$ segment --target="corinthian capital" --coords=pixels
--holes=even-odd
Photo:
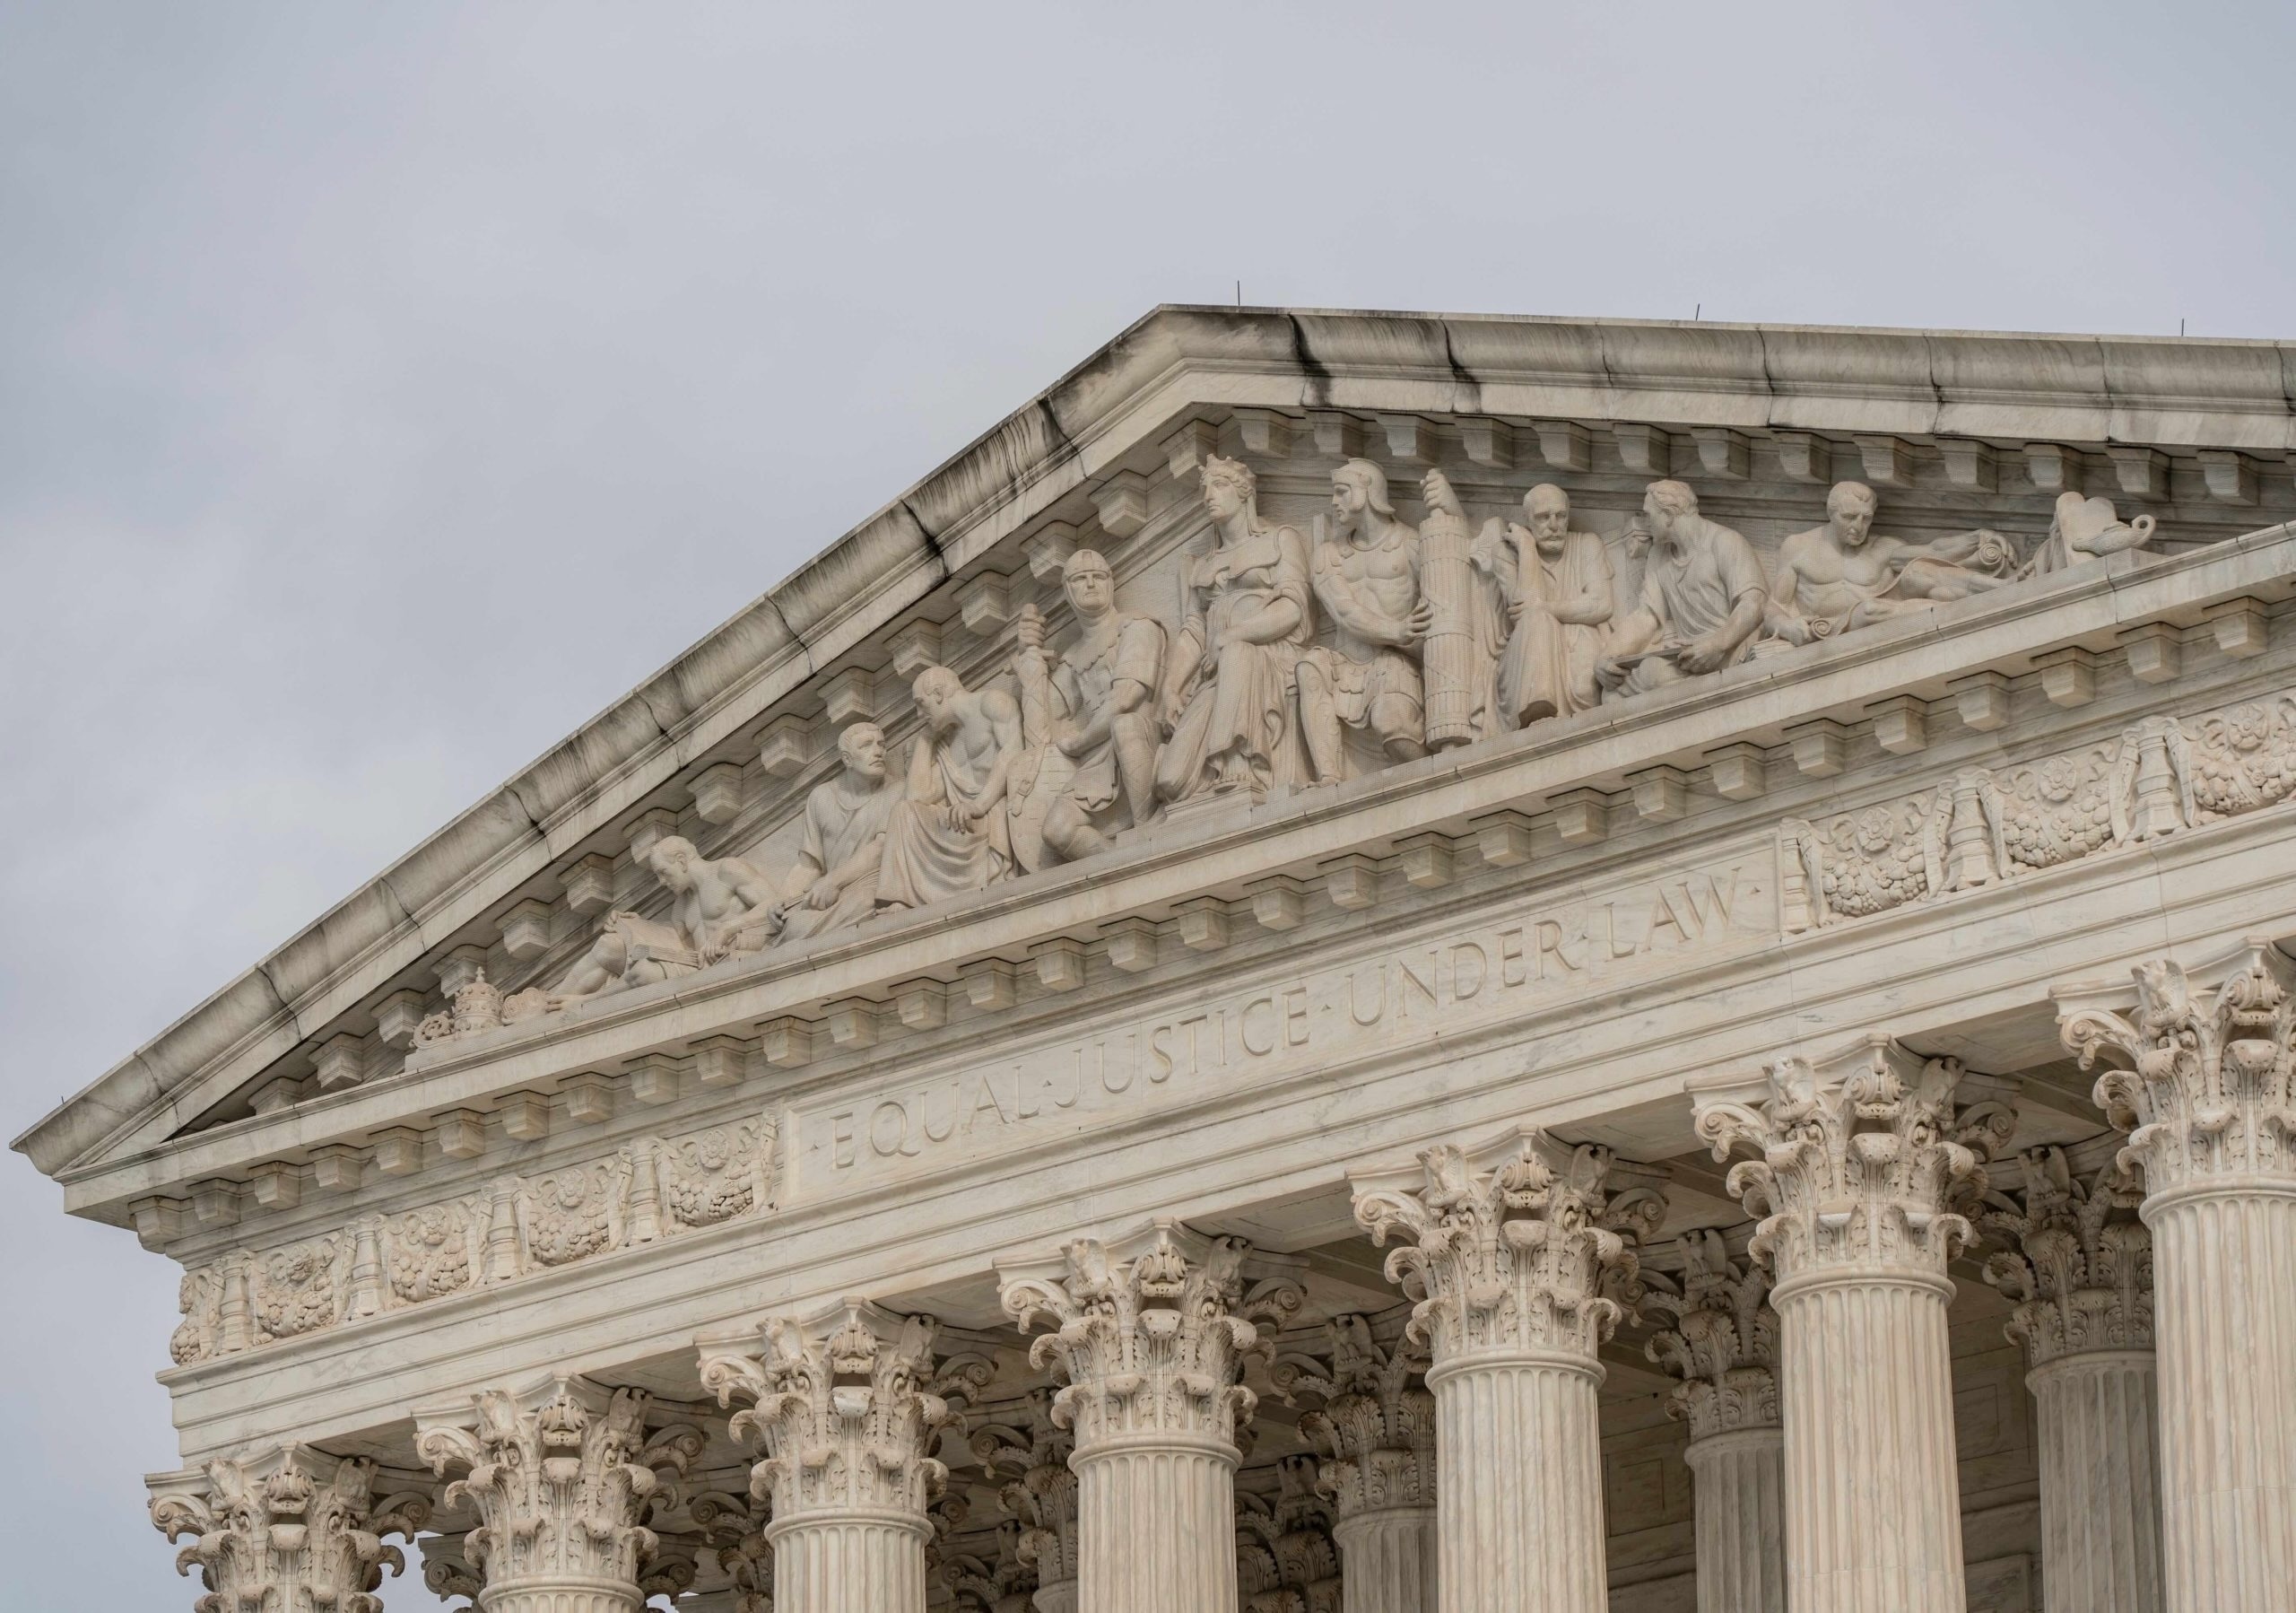
[[[752,1404],[731,1420],[734,1435],[758,1440],[767,1455],[752,1470],[752,1495],[781,1520],[818,1511],[875,1510],[906,1513],[923,1523],[946,1478],[946,1467],[933,1455],[940,1431],[961,1422],[959,1408],[987,1382],[992,1370],[985,1358],[969,1355],[936,1362],[937,1322],[931,1317],[899,1315],[862,1299],[848,1298],[810,1320],[769,1317],[757,1338],[701,1342],[701,1381],[726,1406],[739,1396]]]
[[[1606,1147],[1559,1144],[1535,1128],[1524,1128],[1472,1154],[1447,1144],[1425,1150],[1415,1165],[1350,1173],[1355,1220],[1382,1244],[1393,1234],[1407,1241],[1387,1258],[1386,1275],[1416,1302],[1408,1335],[1430,1346],[1436,1365],[1479,1351],[1550,1350],[1592,1358],[1638,1291],[1639,1246],[1664,1217],[1659,1173],[1616,1161]]]
[[[397,1574],[404,1565],[402,1550],[383,1541],[389,1533],[411,1539],[430,1516],[429,1502],[409,1493],[377,1504],[371,1496],[375,1464],[363,1460],[337,1460],[291,1446],[262,1459],[213,1460],[203,1469],[161,1476],[152,1479],[151,1520],[173,1542],[188,1534],[198,1538],[177,1556],[179,1574],[198,1570],[207,1592],[194,1604],[198,1613],[239,1613],[248,1608],[269,1613],[380,1613],[381,1602],[375,1595],[386,1567]]]
[[[1056,1422],[1074,1429],[1080,1448],[1126,1434],[1162,1433],[1231,1441],[1254,1413],[1257,1398],[1239,1382],[1247,1360],[1272,1350],[1258,1323],[1282,1324],[1303,1302],[1296,1261],[1257,1256],[1239,1239],[1206,1239],[1172,1221],[1161,1219],[1141,1233],[1112,1243],[1089,1239],[1074,1242],[1057,1259],[999,1263],[1002,1307],[1024,1332],[1040,1316],[1057,1326],[1031,1347],[1032,1365],[1052,1365],[1065,1382],[1051,1407]]]
[[[1816,1062],[1796,1057],[1773,1062],[1761,1088],[1748,1095],[1718,1088],[1693,1089],[1697,1134],[1720,1161],[1740,1147],[1759,1155],[1732,1167],[1726,1188],[1761,1219],[1749,1253],[1770,1263],[1780,1283],[1838,1269],[1895,1269],[1943,1277],[1949,1260],[1972,1235],[1964,1213],[1986,1187],[1985,1164],[2014,1131],[2014,1112],[1992,1097],[1964,1105],[1956,1102],[1965,1073],[1955,1059],[1925,1059],[1874,1036]]]
[[[1670,1398],[1670,1416],[1689,1422],[1694,1440],[1745,1428],[1777,1427],[1780,1422],[1777,1382],[1779,1320],[1768,1303],[1770,1278],[1758,1263],[1733,1260],[1720,1233],[1709,1229],[1685,1234],[1681,1241],[1685,1268],[1680,1280],[1657,1273],[1648,1274],[1644,1317],[1661,1324],[1646,1343],[1646,1356],[1682,1379]]]
[[[1318,1487],[1344,1519],[1369,1510],[1406,1505],[1432,1505],[1436,1495],[1435,1420],[1433,1396],[1417,1381],[1429,1364],[1424,1350],[1404,1339],[1388,1347],[1377,1341],[1366,1317],[1343,1314],[1326,1324],[1322,1354],[1281,1352],[1269,1375],[1287,1406],[1305,1396],[1320,1397],[1322,1405],[1300,1417],[1299,1430],[1323,1455]]]
[[[2228,1176],[2296,1178],[2296,968],[2268,942],[2251,941],[2213,987],[2194,980],[2172,960],[2150,961],[2134,969],[2135,991],[2077,987],[2057,994],[2062,1041],[2087,1069],[2102,1060],[2109,1066],[2096,1082],[2094,1097],[2116,1126],[2132,1134],[2124,1157],[2143,1167],[2147,1189],[2154,1195]]]
[[[2084,1179],[2075,1173],[2063,1149],[2047,1146],[2022,1154],[2022,1189],[1988,1193],[1979,1217],[1980,1229],[1996,1248],[1984,1263],[1985,1279],[2017,1305],[2005,1332],[2025,1347],[2029,1368],[2040,1366],[2067,1355],[2100,1350],[2150,1350],[2152,1347],[2152,1235],[2136,1215],[2144,1193],[2140,1175],[2117,1160]]]
[[[1066,1461],[1074,1443],[1070,1432],[1054,1420],[1052,1391],[1039,1389],[1029,1396],[1021,1417],[1010,1422],[983,1425],[971,1434],[971,1449],[991,1477],[1004,1481],[999,1495],[1004,1512],[1021,1526],[1013,1548],[1017,1560],[1033,1570],[1039,1585],[1058,1585],[1077,1579],[1078,1480]]]
[[[494,1389],[480,1393],[466,1411],[417,1415],[416,1452],[439,1475],[458,1468],[465,1473],[444,1492],[448,1506],[473,1504],[482,1521],[465,1539],[465,1555],[491,1589],[532,1582],[603,1581],[635,1589],[656,1555],[659,1540],[645,1521],[655,1507],[675,1498],[667,1483],[682,1474],[704,1446],[700,1430],[682,1424],[648,1435],[645,1424],[649,1397],[632,1390],[606,1391],[578,1377],[549,1378],[520,1394]]]

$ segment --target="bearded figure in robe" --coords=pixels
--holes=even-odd
[[[1005,802],[1011,771],[1022,747],[1021,713],[1013,697],[996,690],[969,692],[952,670],[935,665],[919,672],[911,688],[927,727],[913,742],[905,797],[889,819],[876,894],[881,905],[917,908],[1013,877],[1014,870]]]
[[[1487,522],[1473,553],[1476,565],[1489,576],[1503,608],[1507,632],[1498,659],[1493,731],[1509,731],[1546,718],[1570,715],[1599,704],[1601,691],[1595,674],[1607,628],[1616,612],[1614,573],[1605,542],[1596,534],[1571,530],[1570,497],[1560,486],[1544,483],[1526,493],[1523,523]]]

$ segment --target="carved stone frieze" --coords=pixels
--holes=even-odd
[[[1439,1144],[1421,1155],[1418,1182],[1358,1178],[1353,1215],[1378,1243],[1404,1240],[1387,1260],[1387,1275],[1415,1302],[1409,1336],[1430,1346],[1435,1363],[1483,1352],[1527,1348],[1592,1357],[1639,1294],[1638,1246],[1663,1218],[1664,1203],[1650,1173],[1619,1164],[1606,1147],[1563,1145],[1527,1127],[1485,1159],[1472,1159],[1457,1147]]]
[[[505,1594],[596,1594],[633,1609],[645,1599],[641,1582],[657,1553],[658,1539],[647,1521],[657,1506],[674,1498],[667,1480],[682,1475],[704,1445],[700,1431],[682,1424],[648,1433],[648,1396],[631,1390],[606,1391],[578,1378],[559,1377],[517,1394],[495,1389],[482,1392],[465,1412],[417,1415],[416,1452],[437,1473],[462,1472],[444,1493],[448,1507],[473,1506],[482,1521],[464,1541],[464,1556],[483,1576],[489,1597],[511,1606]]]
[[[1727,1190],[1761,1218],[1749,1247],[1752,1257],[1767,1262],[1780,1283],[1831,1270],[1899,1269],[1932,1273],[1942,1282],[1946,1263],[1974,1234],[1967,1216],[1987,1187],[1986,1164],[2015,1129],[2013,1111],[1992,1097],[1960,1102],[1963,1068],[1956,1059],[1923,1059],[1882,1039],[1870,1039],[1820,1061],[1790,1056],[1770,1065],[1761,1095],[1747,1099],[1694,1090],[1696,1133],[1720,1161],[1740,1147],[1758,1155],[1732,1165]]]
[[[187,1535],[196,1537],[177,1556],[178,1573],[199,1574],[206,1591],[194,1605],[200,1613],[381,1613],[382,1602],[375,1594],[387,1568],[396,1574],[404,1567],[404,1553],[383,1539],[395,1533],[410,1541],[429,1519],[430,1508],[424,1497],[406,1493],[378,1500],[372,1494],[376,1467],[366,1460],[338,1460],[290,1446],[262,1459],[217,1459],[198,1470],[153,1479],[151,1520],[173,1542]]]
[[[1436,1482],[1434,1399],[1421,1381],[1429,1362],[1423,1348],[1407,1339],[1385,1347],[1375,1338],[1368,1319],[1351,1313],[1327,1322],[1321,1353],[1281,1352],[1270,1371],[1270,1379],[1288,1406],[1312,1395],[1321,1402],[1299,1418],[1300,1433],[1322,1454],[1318,1492],[1333,1504],[1341,1518],[1390,1507],[1432,1505]]]
[[[2083,1177],[2075,1173],[2061,1147],[2045,1147],[2021,1154],[2022,1186],[1988,1192],[1977,1221],[1992,1249],[1985,1260],[1984,1277],[2017,1306],[2005,1331],[2024,1348],[2029,1367],[2039,1368],[2066,1356],[2101,1350],[2149,1351],[2153,1347],[2151,1234],[2136,1215],[2144,1192],[2140,1174],[2118,1161]]]
[[[1056,1269],[1002,1268],[1001,1305],[1024,1332],[1040,1317],[1055,1325],[1031,1346],[1031,1365],[1054,1367],[1063,1384],[1051,1407],[1055,1422],[1073,1430],[1080,1451],[1128,1434],[1165,1433],[1230,1442],[1252,1420],[1257,1396],[1239,1382],[1247,1360],[1272,1353],[1274,1341],[1259,1324],[1277,1326],[1300,1307],[1304,1292],[1289,1275],[1250,1277],[1251,1251],[1237,1239],[1204,1239],[1175,1223],[1159,1220],[1143,1237],[1113,1245],[1087,1238],[1070,1244]]]
[[[2134,969],[2138,1001],[2132,1011],[2082,1007],[2066,1015],[2059,1024],[2064,1042],[2086,1068],[2108,1063],[2095,1087],[2095,1100],[2117,1126],[2131,1134],[2122,1159],[2140,1169],[2151,1196],[2220,1179],[2296,1180],[2296,966],[2273,946],[2260,942],[2251,946],[2239,966],[2213,988],[2197,986],[2172,959],[2154,960]]]
[[[1925,899],[1973,889],[2279,804],[2296,793],[2296,694],[2280,694],[2185,718],[2152,716],[2130,725],[2117,739],[1998,770],[1970,768],[1925,791],[1821,820],[1787,819],[1780,825],[1780,859],[1802,888],[1802,916],[1788,928],[1811,928],[1871,916]]]
[[[339,1231],[266,1251],[235,1251],[186,1274],[178,1302],[185,1318],[170,1342],[175,1362],[189,1365],[575,1263],[624,1248],[773,1211],[778,1187],[778,1121],[770,1113],[674,1137],[640,1138],[605,1158],[527,1177],[504,1176],[479,1192],[395,1214],[368,1216]]]
[[[1780,1418],[1777,1383],[1779,1330],[1777,1315],[1768,1303],[1770,1275],[1758,1261],[1733,1259],[1719,1233],[1709,1229],[1683,1235],[1684,1271],[1679,1279],[1657,1272],[1645,1273],[1644,1316],[1660,1325],[1645,1344],[1646,1356],[1682,1380],[1669,1398],[1669,1415],[1688,1422],[1694,1441],[1742,1429],[1778,1427]]]

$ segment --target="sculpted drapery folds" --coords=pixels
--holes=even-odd
[[[1669,1414],[1690,1424],[1693,1440],[1743,1428],[1775,1428],[1779,1421],[1777,1377],[1779,1337],[1778,1318],[1768,1303],[1770,1276],[1758,1262],[1734,1260],[1719,1233],[1709,1229],[1683,1235],[1684,1269],[1679,1280],[1656,1273],[1647,1274],[1643,1314],[1658,1326],[1644,1347],[1648,1359],[1667,1368],[1681,1382],[1670,1397]]]
[[[2131,1139],[2122,1157],[2141,1169],[2150,1195],[2239,1176],[2296,1181],[2296,969],[2269,943],[2252,943],[2239,966],[2213,990],[2195,986],[2180,965],[2163,958],[2134,969],[2138,1000],[2132,1013],[2098,1007],[2078,1008],[2063,1018],[2060,1035],[2085,1068],[2111,1064],[2096,1082],[2094,1100]]]
[[[1631,545],[1646,550],[1640,604],[1616,626],[1606,653],[1597,661],[1596,676],[1608,699],[1628,696],[1721,669],[1746,658],[1769,596],[1769,581],[1753,547],[1741,534],[1700,515],[1697,496],[1687,484],[1672,480],[1651,483],[1645,498],[1643,521],[1630,536]]]
[[[1378,1342],[1367,1318],[1351,1314],[1335,1318],[1326,1325],[1323,1356],[1282,1353],[1271,1368],[1270,1380],[1288,1405],[1313,1396],[1321,1403],[1300,1417],[1299,1432],[1322,1453],[1319,1487],[1344,1518],[1385,1507],[1432,1505],[1436,1487],[1434,1399],[1420,1381],[1429,1363],[1423,1348],[1405,1339],[1386,1347]]]
[[[2016,564],[2015,547],[1999,533],[1983,528],[1918,544],[1872,531],[1879,501],[1873,489],[1860,482],[1842,482],[1830,490],[1827,524],[1788,536],[1781,543],[1763,626],[1781,647],[1802,645],[1895,616],[1972,596],[2004,585]]]
[[[447,1506],[474,1505],[482,1520],[464,1543],[469,1563],[483,1571],[491,1609],[529,1606],[508,1594],[587,1597],[590,1600],[532,1605],[638,1609],[644,1598],[641,1582],[659,1543],[647,1521],[656,1507],[675,1499],[669,1480],[682,1475],[704,1445],[700,1430],[681,1424],[649,1434],[645,1426],[649,1397],[629,1389],[607,1392],[579,1379],[556,1378],[518,1396],[499,1390],[482,1392],[469,1411],[447,1417],[418,1413],[416,1451],[437,1474],[458,1468],[465,1471],[444,1493]]]
[[[411,1540],[428,1521],[431,1508],[421,1495],[399,1495],[378,1502],[372,1495],[375,1464],[361,1460],[337,1460],[291,1446],[262,1460],[213,1460],[203,1469],[154,1479],[150,1509],[152,1522],[173,1542],[188,1534],[197,1538],[179,1552],[176,1565],[182,1574],[197,1570],[207,1592],[195,1603],[197,1613],[381,1613],[382,1602],[375,1594],[387,1567],[395,1574],[405,1566],[402,1550],[383,1541],[392,1533]]]
[[[1567,1146],[1526,1127],[1492,1164],[1478,1166],[1457,1146],[1439,1145],[1420,1155],[1423,1183],[1409,1187],[1358,1181],[1353,1215],[1378,1243],[1404,1240],[1387,1260],[1387,1275],[1415,1302],[1409,1334],[1429,1344],[1437,1365],[1487,1351],[1546,1350],[1592,1359],[1638,1292],[1639,1245],[1664,1216],[1664,1200],[1638,1169],[1616,1165],[1610,1150],[1593,1145]]]
[[[1013,661],[1025,751],[1013,774],[1008,798],[1014,854],[1022,868],[1032,870],[1049,859],[1077,860],[1103,848],[1110,833],[1146,823],[1154,810],[1155,766],[1161,737],[1155,704],[1166,658],[1165,628],[1150,617],[1116,608],[1113,577],[1106,560],[1094,550],[1074,551],[1062,564],[1064,591],[1077,627],[1076,641],[1056,658],[1047,646],[1044,619],[1032,604],[1023,608],[1016,630],[1021,648]]]
[[[751,1403],[733,1418],[732,1433],[761,1443],[766,1456],[752,1469],[752,1500],[772,1506],[774,1536],[812,1515],[861,1512],[908,1518],[922,1541],[928,1505],[941,1491],[948,1470],[933,1453],[941,1430],[960,1424],[960,1409],[987,1382],[991,1369],[985,1358],[968,1354],[937,1361],[935,1347],[939,1325],[931,1317],[898,1315],[857,1298],[806,1322],[777,1316],[763,1322],[760,1349],[743,1338],[701,1341],[701,1383],[726,1406],[738,1397]]]
[[[1512,730],[1547,717],[1569,716],[1595,706],[1601,696],[1595,673],[1608,627],[1616,614],[1615,577],[1606,547],[1599,535],[1571,530],[1570,497],[1554,484],[1540,484],[1525,494],[1523,524],[1487,520],[1474,545],[1474,562],[1487,577],[1500,607],[1503,641],[1498,654],[1489,732]]]
[[[1749,1251],[1770,1264],[1780,1282],[1835,1268],[1912,1268],[1942,1276],[1949,1260],[1973,1235],[1967,1215],[1987,1186],[1985,1164],[2014,1131],[2014,1112],[1989,1098],[1962,1107],[1954,1101],[1964,1075],[1958,1059],[1919,1058],[1876,1038],[1819,1066],[1796,1056],[1770,1066],[1764,1096],[1749,1103],[1697,1092],[1696,1133],[1719,1161],[1739,1147],[1759,1154],[1731,1167],[1727,1190],[1761,1219]]]
[[[2117,1160],[2083,1177],[2074,1172],[2063,1149],[2048,1146],[2021,1154],[2022,1185],[1987,1194],[1978,1221],[1991,1250],[1985,1261],[1984,1278],[2016,1305],[2007,1333],[2025,1348],[2029,1366],[2039,1367],[2066,1356],[2101,1350],[2150,1351],[2152,1342],[2152,1234],[2136,1215],[2144,1192],[2141,1174]]]
[[[1257,478],[1247,465],[1213,455],[1202,468],[1203,497],[1213,525],[1212,547],[1182,562],[1179,628],[1173,643],[1161,701],[1167,741],[1156,768],[1158,798],[1174,805],[1211,793],[1262,796],[1272,785],[1298,785],[1308,778],[1296,718],[1296,668],[1313,631],[1307,545],[1296,527],[1265,523],[1257,510]]]
[[[1239,1382],[1247,1361],[1273,1353],[1272,1332],[1302,1303],[1303,1291],[1288,1275],[1247,1281],[1250,1250],[1238,1239],[1203,1239],[1173,1223],[1159,1220],[1142,1239],[1112,1246],[1089,1238],[1069,1244],[1057,1270],[1007,1274],[1002,1286],[1002,1307],[1024,1332],[1040,1318],[1056,1325],[1031,1345],[1031,1365],[1053,1367],[1064,1383],[1051,1405],[1055,1422],[1074,1431],[1080,1450],[1135,1434],[1171,1434],[1234,1443],[1238,1429],[1251,1422],[1257,1396]]]
[[[796,941],[857,923],[875,909],[884,843],[894,811],[903,796],[903,782],[890,776],[883,734],[875,723],[856,722],[838,736],[840,775],[813,788],[804,808],[802,849],[782,887],[782,900],[771,908],[769,927],[777,941]]]
[[[1012,877],[1015,871],[1005,803],[1011,770],[1021,753],[1020,708],[1011,696],[997,690],[967,691],[955,673],[935,665],[918,673],[911,687],[926,728],[912,743],[905,797],[890,815],[878,884],[878,900],[893,907],[918,908]]]
[[[1300,716],[1313,780],[1324,784],[1344,777],[1344,737],[1354,732],[1385,761],[1404,761],[1425,752],[1425,727],[1419,648],[1433,623],[1432,607],[1422,592],[1422,536],[1395,510],[1384,470],[1368,460],[1350,459],[1333,473],[1332,518],[1318,520],[1310,566],[1315,597],[1333,625],[1332,644],[1309,648],[1298,663]]]

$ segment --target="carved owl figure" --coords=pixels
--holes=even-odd
[[[2083,857],[2107,844],[2113,838],[2112,814],[2104,753],[2093,749],[2051,757],[2031,766],[2015,769],[2002,776],[2003,841],[2013,863],[2024,868],[2045,868]]]
[[[2276,702],[2247,703],[2200,720],[2192,756],[2194,798],[2202,811],[2218,816],[2232,815],[2285,799],[2296,789],[2296,699],[2283,697]]]
[[[1928,879],[1922,835],[1927,804],[1925,800],[1879,805],[1831,820],[1821,831],[1825,838],[1823,883],[1827,910],[1843,917],[1863,917],[1886,911],[1928,894]]]

